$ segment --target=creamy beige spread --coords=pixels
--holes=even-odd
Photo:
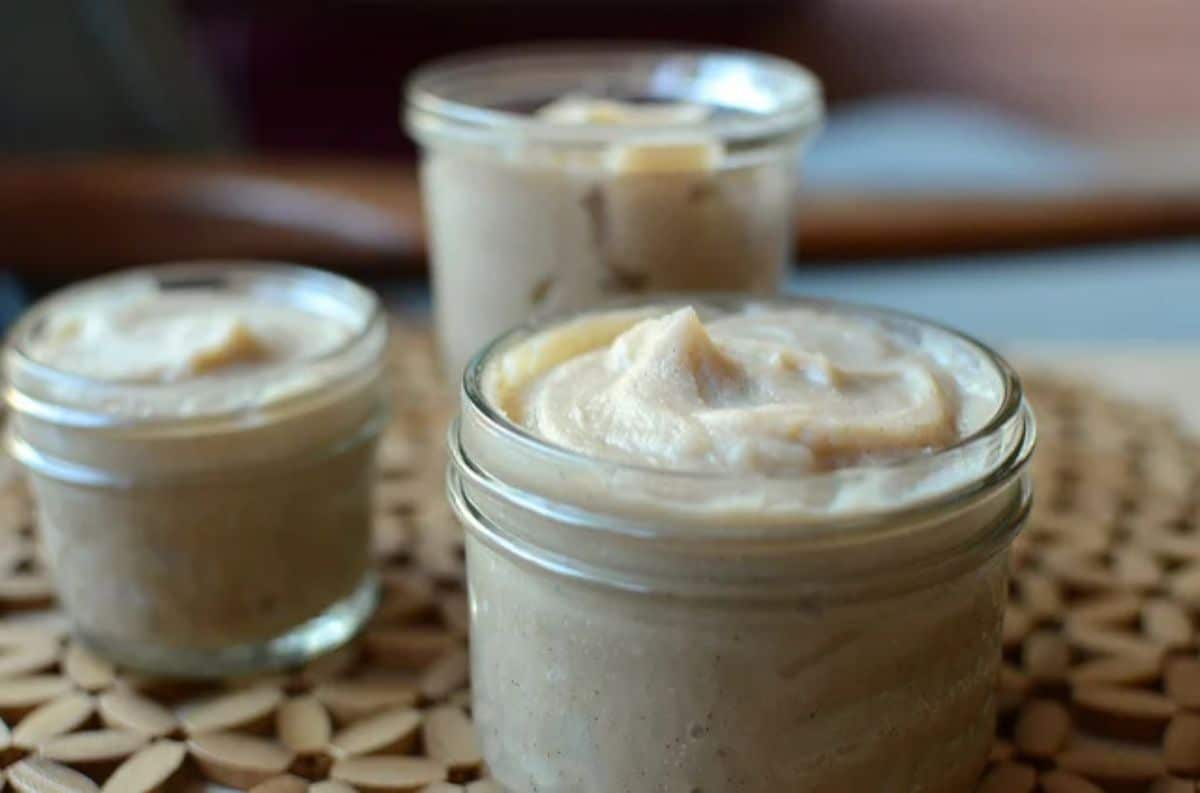
[[[669,469],[785,474],[800,473],[913,454],[950,445],[981,418],[982,408],[930,354],[894,336],[865,319],[801,308],[755,310],[703,322],[693,307],[683,307],[649,316],[642,312],[592,315],[555,328],[512,350],[490,374],[491,397],[515,423],[558,445],[595,456]]]
[[[604,156],[604,164],[607,169],[620,174],[702,173],[712,171],[719,167],[723,158],[723,147],[719,140],[699,127],[690,130],[686,127],[700,125],[712,115],[712,108],[691,103],[675,102],[626,102],[572,95],[561,98],[540,109],[537,114],[540,119],[562,125],[594,125],[626,128],[627,138],[610,144]]]
[[[569,94],[538,109],[532,117],[550,125],[601,131],[590,145],[550,145],[534,136],[509,139],[495,151],[465,147],[429,148],[422,161],[422,185],[430,234],[438,334],[450,380],[455,382],[469,359],[488,339],[537,312],[585,309],[612,295],[680,291],[743,291],[764,294],[774,291],[785,266],[792,233],[792,202],[798,149],[790,143],[752,157],[729,151],[711,123],[716,109],[700,104],[662,101],[628,102]]]
[[[314,357],[337,348],[352,335],[353,329],[347,324],[285,304],[249,300],[241,296],[186,291],[145,293],[135,290],[93,296],[50,320],[49,328],[37,338],[29,353],[34,359],[72,373],[106,381],[134,383],[174,382],[268,365],[277,365]]]
[[[656,126],[699,123],[711,116],[711,108],[693,103],[656,101],[636,103],[610,99],[595,98],[578,94],[571,94],[562,97],[542,107],[537,113],[538,118],[561,124],[590,124],[632,126]]]
[[[604,167],[616,174],[673,174],[706,173],[719,168],[724,154],[724,146],[701,126],[713,113],[713,109],[689,102],[621,102],[614,100],[599,100],[585,96],[565,96],[540,109],[537,118],[557,124],[625,127],[626,136],[609,145],[604,157]],[[577,162],[577,158],[570,158],[569,162]]]
[[[971,793],[992,742],[1008,554],[993,539],[1014,534],[1022,511],[1019,478],[987,479],[1013,451],[1008,444],[993,453],[976,443],[933,454],[988,426],[1005,394],[1001,371],[984,351],[962,338],[919,321],[819,303],[695,304],[587,312],[501,343],[483,361],[482,395],[467,391],[450,496],[467,527],[467,562],[472,599],[473,711],[489,769],[504,790],[556,793],[779,793]],[[495,431],[496,412],[546,444]]]
[[[175,285],[168,269],[161,279],[139,273],[107,279],[48,299],[49,306],[21,343],[23,355],[56,371],[46,381],[17,377],[13,387],[88,417],[90,422],[58,424],[55,413],[13,409],[9,435],[31,464],[43,535],[61,600],[81,635],[119,661],[160,671],[209,674],[279,661],[266,653],[219,654],[273,640],[341,603],[369,603],[368,551],[371,462],[384,408],[382,353],[384,326],[372,322],[374,299],[348,282],[337,292],[309,286],[296,274],[247,271],[253,290],[221,285],[223,269],[208,278],[213,287]],[[312,648],[332,640],[328,627],[317,626]],[[292,656],[309,643],[304,637],[293,642]]]

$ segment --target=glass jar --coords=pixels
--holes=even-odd
[[[809,72],[787,61],[751,52],[686,50],[661,46],[587,46],[504,50],[450,58],[418,71],[407,92],[407,128],[422,147],[421,180],[432,262],[437,329],[447,373],[456,381],[470,356],[490,338],[538,313],[577,309],[613,295],[707,289],[775,294],[786,271],[793,237],[793,203],[801,146],[811,137],[822,116],[820,85]],[[707,117],[682,117],[649,124],[563,123],[536,113],[563,96],[641,103],[668,102],[709,109]]]
[[[172,675],[216,676],[296,663],[348,640],[373,609],[377,586],[369,567],[369,495],[376,441],[386,421],[385,358],[388,323],[372,292],[334,274],[291,266],[227,262],[211,262],[128,271],[65,289],[36,304],[15,326],[5,352],[9,417],[6,448],[29,472],[46,553],[62,603],[79,636],[100,653],[131,667]],[[50,365],[33,353],[55,322],[98,302],[131,293],[148,300],[182,291],[304,311],[304,322],[336,322],[346,326],[347,340],[318,355],[173,381],[130,382],[85,376]]]
[[[892,463],[860,466],[797,477],[676,472],[603,460],[548,444],[509,421],[486,397],[485,378],[507,352],[556,324],[552,321],[520,327],[492,343],[468,366],[463,383],[462,413],[450,432],[449,498],[464,525],[471,599],[474,712],[488,768],[510,793],[610,793],[617,790],[770,792],[970,793],[992,743],[1009,545],[1029,511],[1031,492],[1026,468],[1036,432],[1017,377],[1005,362],[980,344],[939,326],[889,312],[814,301],[771,301],[771,308],[798,305],[867,315],[969,377],[996,404],[990,420],[952,447]],[[742,299],[690,301],[710,316],[745,308]]]

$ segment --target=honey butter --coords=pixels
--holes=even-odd
[[[590,308],[613,296],[689,291],[774,293],[786,271],[793,231],[793,200],[802,148],[821,116],[819,87],[811,74],[793,64],[760,55],[620,46],[464,56],[433,64],[419,71],[409,86],[408,127],[421,146],[421,187],[429,231],[435,319],[447,377],[455,383],[473,354],[492,336],[533,316]]]
[[[467,526],[467,562],[472,596],[473,710],[489,768],[505,791],[554,793],[661,791],[665,793],[972,793],[993,737],[1008,547],[1029,506],[1024,470],[1034,429],[1012,372],[985,347],[932,323],[880,310],[803,300],[696,299],[588,312],[519,328],[494,343],[467,369],[461,422],[451,438],[450,500]]]
[[[373,607],[375,583],[368,566],[370,473],[375,443],[386,414],[383,374],[386,325],[370,292],[336,276],[295,267],[222,263],[130,271],[69,288],[38,303],[18,325],[6,350],[10,414],[7,447],[29,469],[47,554],[61,601],[81,638],[103,654],[130,666],[171,674],[214,676],[297,662],[347,639]]]

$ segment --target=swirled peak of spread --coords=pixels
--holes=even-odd
[[[494,400],[516,424],[557,445],[598,457],[672,470],[784,473],[818,471],[918,454],[954,444],[977,414],[979,405],[963,405],[972,393],[916,344],[902,340],[867,318],[800,308],[753,310],[704,322],[692,307],[657,315],[631,314],[589,316],[550,331],[513,350],[500,367],[505,376],[492,379]]]

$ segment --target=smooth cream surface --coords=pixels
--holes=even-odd
[[[758,308],[704,322],[692,307],[591,315],[548,330],[508,351],[488,377],[489,396],[511,420],[554,444],[599,457],[673,470],[706,470],[782,474],[824,470],[918,454],[950,445],[983,421],[995,401],[985,385],[960,380],[930,352],[891,333],[866,317],[801,308]]]
[[[50,320],[49,327],[33,343],[29,353],[35,360],[75,374],[106,381],[133,383],[173,382],[301,360],[329,352],[344,343],[354,332],[348,324],[295,307],[236,295],[221,295],[198,291],[146,292],[135,290],[103,294],[84,299]]]
[[[536,114],[540,119],[563,124],[587,124],[633,126],[648,126],[695,123],[703,121],[711,115],[711,109],[705,106],[687,102],[628,102],[610,99],[593,98],[585,95],[568,94],[540,108]]]
[[[627,102],[576,95],[567,95],[541,108],[536,114],[538,118],[552,123],[571,126],[589,125],[625,128],[625,138],[610,144],[603,160],[606,169],[619,174],[703,173],[715,170],[720,166],[724,153],[723,147],[713,135],[700,128],[682,131],[674,128],[701,124],[711,116],[713,109],[699,104],[680,102]]]

